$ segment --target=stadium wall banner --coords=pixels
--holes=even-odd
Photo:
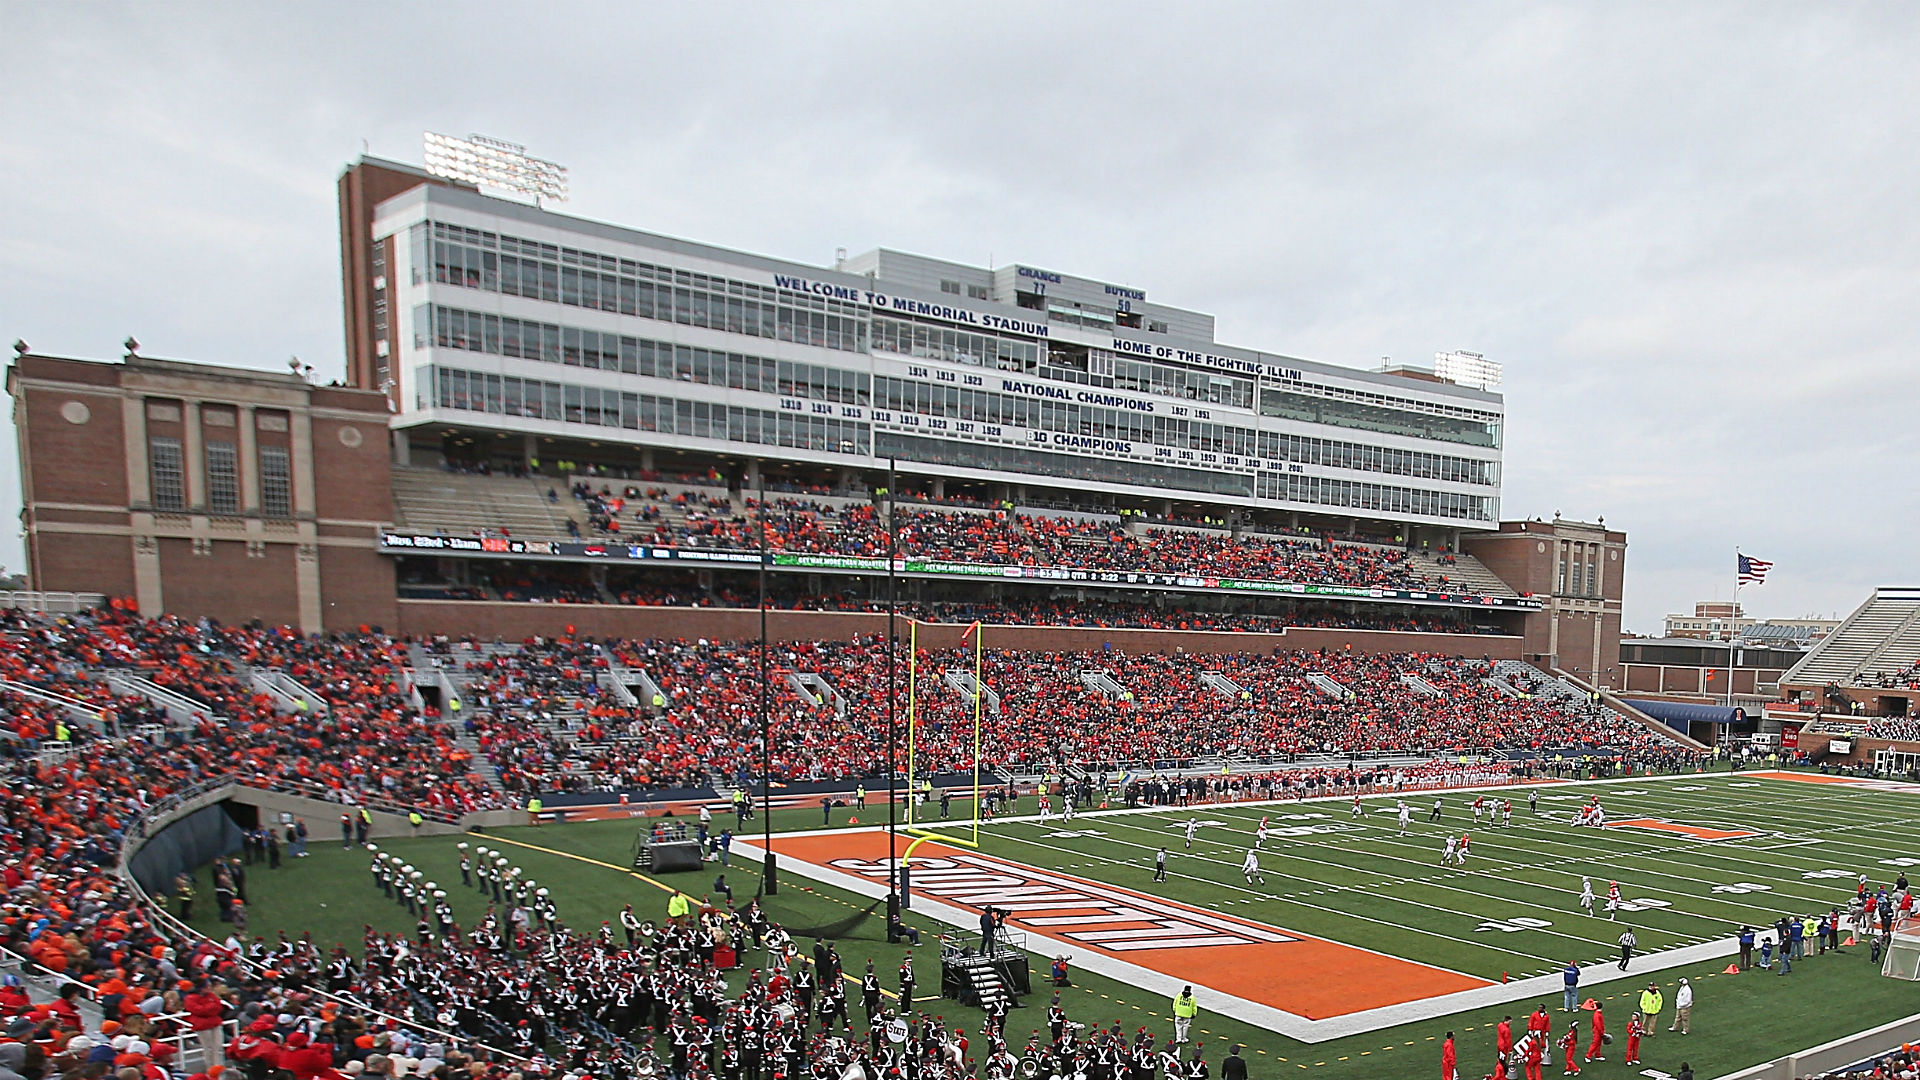
[[[1542,602],[1533,598],[1246,579],[1138,571],[1111,571],[1074,568],[975,564],[937,560],[894,559],[895,572],[936,577],[1070,583],[1103,586],[1136,586],[1361,600],[1398,601],[1517,610],[1541,610]],[[713,550],[581,541],[540,541],[501,537],[460,537],[428,534],[382,533],[380,550],[392,554],[423,552],[479,556],[601,560],[625,562],[665,562],[702,566],[758,566],[763,558],[758,552]],[[777,552],[770,555],[769,565],[780,568],[875,573],[887,572],[886,558]]]

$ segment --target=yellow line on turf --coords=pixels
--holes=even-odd
[[[575,860],[623,873],[652,885],[657,888],[670,893],[680,893],[680,890],[631,869],[580,855],[507,838],[488,833],[474,835],[483,835],[498,842],[507,843],[561,857]]]
[[[513,844],[524,848],[579,861],[628,875],[669,893],[677,893],[681,891],[634,870],[576,854],[562,851],[507,838],[489,833],[476,833],[472,835],[483,835],[498,842]],[[850,973],[842,971],[842,980],[861,986],[861,980]],[[883,997],[898,1000],[899,994],[882,988],[880,992]],[[814,963],[810,956],[796,952],[796,956],[808,964]],[[937,998],[917,998],[915,1002],[923,1000],[937,1000]]]

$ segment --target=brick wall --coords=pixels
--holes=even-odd
[[[249,557],[245,541],[212,540],[209,555],[195,554],[190,539],[162,537],[158,541],[163,582],[162,593],[165,612],[191,618],[204,615],[229,623],[242,623],[256,618],[270,625],[298,625],[300,621],[295,576],[295,548],[287,544],[265,544],[263,557]]]

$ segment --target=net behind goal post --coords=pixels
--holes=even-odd
[[[1897,922],[1889,939],[1882,966],[1882,975],[1912,981],[1920,981],[1920,923],[1910,917]]]

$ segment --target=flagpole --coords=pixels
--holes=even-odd
[[[1740,550],[1736,545],[1736,581],[1733,591],[1733,598],[1727,624],[1727,641],[1729,649],[1728,676],[1726,691],[1726,705],[1730,710],[1733,691],[1734,669],[1735,654],[1734,630],[1739,610],[1738,598],[1741,586],[1740,563]]]
[[[916,821],[915,773],[916,751],[917,627],[917,617],[909,617],[909,651],[908,662],[909,688],[907,714],[907,782],[908,799],[906,813],[908,828],[912,828]]]

